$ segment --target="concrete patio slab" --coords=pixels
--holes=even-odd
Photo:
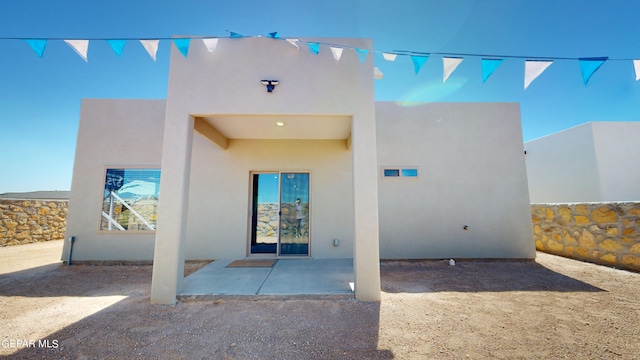
[[[234,260],[217,260],[188,276],[184,280],[184,290],[178,295],[256,295],[264,282],[273,268],[226,268]]]
[[[353,269],[353,263],[352,259],[285,259],[278,262],[260,290],[260,294],[269,295],[296,295],[354,294],[350,284],[354,282]]]
[[[352,259],[281,259],[271,268],[226,268],[233,260],[224,259],[215,261],[185,278],[183,290],[178,294],[178,299],[186,300],[198,299],[233,298],[310,298],[314,299],[327,298],[354,298],[352,286],[354,280]]]

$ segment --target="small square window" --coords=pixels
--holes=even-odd
[[[416,169],[402,169],[401,172],[403,177],[417,177],[418,175],[418,170]]]
[[[384,169],[384,177],[398,177],[400,176],[400,172],[399,169]]]

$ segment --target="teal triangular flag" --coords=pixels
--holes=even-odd
[[[268,37],[276,39],[279,39],[280,38],[278,34],[278,32],[272,32],[268,34]]]
[[[43,58],[43,54],[47,43],[47,39],[29,39],[25,40],[36,53],[40,58]]]
[[[608,58],[606,57],[599,57],[595,58],[580,58],[579,61],[581,71],[584,84],[587,85],[591,77],[604,63]]]
[[[106,40],[117,55],[118,56],[120,56],[123,50],[123,48],[126,42],[126,40],[117,40],[114,39],[110,40]]]
[[[492,74],[503,61],[505,59],[483,59],[485,58],[481,59],[482,71],[482,82],[484,83]]]
[[[415,74],[417,75],[419,72],[421,68],[426,62],[428,60],[428,56],[416,56],[412,55],[410,56],[414,66]]]
[[[243,36],[242,34],[230,31],[230,38],[242,38]]]
[[[366,61],[368,54],[369,51],[365,49],[354,48],[355,51],[359,58],[361,63],[363,63]]]
[[[186,58],[188,53],[190,42],[190,38],[174,38],[173,41],[176,46],[185,58]]]
[[[319,52],[319,43],[308,42],[307,44],[310,52],[315,55],[317,55]]]

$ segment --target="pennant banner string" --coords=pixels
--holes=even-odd
[[[506,54],[467,53],[443,52],[423,52],[407,50],[403,50],[379,51],[373,50],[373,52],[385,55],[389,58],[391,55],[412,56],[421,56],[436,55],[448,57],[480,57],[493,58],[514,59],[537,60],[584,60],[586,57],[569,57],[547,56],[514,55]],[[0,40],[19,40],[31,43],[37,41],[61,41],[68,40],[68,38],[26,37],[0,37]],[[180,39],[208,39],[258,37],[256,36],[246,36],[236,32],[229,31],[230,36],[192,36],[180,37]],[[118,41],[174,40],[177,37],[117,37]],[[336,47],[354,49],[357,47],[340,44],[318,42],[313,42],[318,44]],[[293,40],[281,37],[276,31],[268,34],[268,38],[279,40]],[[90,41],[97,40],[109,41],[115,39],[112,37],[108,38],[104,37],[87,37],[82,39]],[[607,61],[629,61],[636,60],[639,58],[621,58],[607,57]],[[307,43],[307,41],[301,40],[297,41]],[[587,57],[589,58],[597,58],[595,57]]]
[[[344,48],[354,50],[362,63],[366,61],[369,52],[382,55],[385,61],[395,61],[398,56],[405,56],[411,58],[416,76],[431,55],[442,55],[443,67],[443,83],[462,61],[464,57],[480,57],[482,66],[482,82],[485,82],[505,59],[525,59],[525,69],[524,90],[556,60],[575,60],[579,62],[583,82],[586,87],[592,77],[606,61],[632,61],[634,69],[636,81],[640,80],[640,58],[581,57],[532,56],[501,54],[462,53],[424,52],[405,50],[379,51],[374,49],[368,50],[349,45],[310,41],[281,37],[278,32],[270,32],[266,37],[271,39],[285,41],[299,49],[301,43],[306,44],[310,52],[315,55],[319,54],[321,44],[329,47],[335,60],[339,62]],[[103,40],[107,42],[115,53],[120,56],[127,41],[132,40],[139,41],[155,62],[159,41],[164,40],[171,40],[183,56],[187,57],[191,39],[201,39],[209,52],[215,52],[220,38],[227,38],[234,39],[257,36],[246,36],[240,33],[227,30],[229,37],[207,36],[166,37],[150,38],[85,38],[81,40],[71,40],[67,38],[38,38],[16,37],[0,37],[0,40],[18,40],[25,41],[39,57],[43,57],[44,51],[49,41],[65,41],[84,61],[88,61],[88,49],[90,41]]]
[[[117,56],[121,56],[126,40],[112,39],[114,40],[106,40],[117,55]]]
[[[340,60],[343,50],[342,48],[334,47],[330,47],[330,49],[332,53],[335,60],[338,61]]]
[[[525,62],[524,89],[526,90],[531,83],[539,76],[553,63],[552,61],[530,60],[526,60]]]
[[[89,40],[83,39],[81,40],[63,40],[86,62],[88,62],[88,52]]]
[[[153,60],[155,63],[156,59],[156,56],[159,44],[159,40],[155,40],[141,39],[140,42],[145,49]]]
[[[385,60],[393,62],[397,58],[397,54],[387,53],[383,52],[382,54]]]
[[[369,51],[365,49],[355,48],[354,48],[361,63],[364,63],[366,60]]]
[[[483,58],[481,61],[482,73],[482,82],[484,83],[493,73],[503,61],[503,59],[487,59]]]
[[[209,52],[211,53],[215,52],[216,48],[217,48],[218,40],[217,38],[208,38],[206,39],[202,39],[202,40],[206,47]]]
[[[47,41],[48,40],[40,39],[25,39],[25,40],[38,55],[41,58],[43,58],[43,54],[46,47]]]
[[[451,75],[464,59],[463,58],[455,57],[442,57],[443,65],[443,82],[444,84],[449,77]]]
[[[412,61],[414,66],[414,70],[416,75],[418,74],[421,68],[426,62],[428,60],[428,56],[418,56],[412,55],[411,58]]]
[[[600,58],[583,58],[579,60],[581,72],[582,74],[584,85],[588,85],[588,83],[593,74],[604,64],[604,62],[608,60],[605,56]]]
[[[307,42],[307,47],[308,45],[309,50],[312,54],[317,55],[319,54],[319,48],[320,44],[315,42]]]
[[[186,58],[188,54],[190,43],[190,39],[188,38],[174,38],[173,41],[176,46],[183,56]]]

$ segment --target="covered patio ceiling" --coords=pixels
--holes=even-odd
[[[228,148],[228,140],[233,139],[271,139],[336,140],[346,140],[348,144],[350,139],[352,117],[344,115],[246,115],[233,114],[229,115],[193,115],[195,119],[195,130],[224,149]]]

